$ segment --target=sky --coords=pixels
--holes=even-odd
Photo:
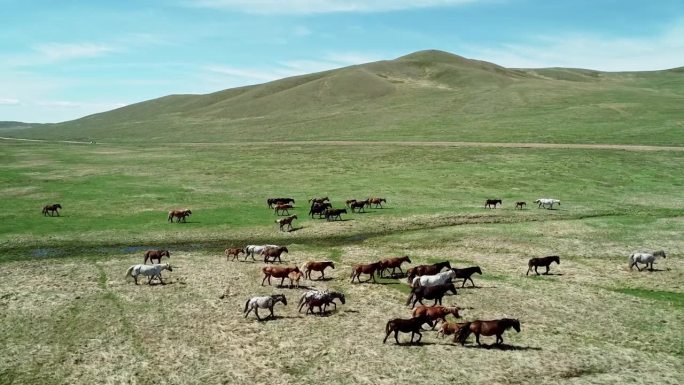
[[[0,0],[0,121],[60,122],[171,94],[200,94],[371,61],[393,59],[419,50],[439,49],[470,58],[518,68],[569,67],[613,71],[637,71],[658,70],[684,66],[684,0],[318,0]]]

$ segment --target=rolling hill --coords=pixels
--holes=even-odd
[[[5,132],[6,136],[30,138],[111,142],[222,142],[312,140],[479,141],[500,142],[615,143],[629,144],[684,145],[684,72],[683,68],[661,71],[612,73],[570,68],[513,69],[433,50],[413,53],[396,59],[353,66],[201,95],[171,95],[71,121]]]

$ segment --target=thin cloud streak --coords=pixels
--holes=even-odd
[[[359,12],[364,13],[385,12],[424,8],[458,6],[472,3],[483,0],[295,0],[289,1],[285,4],[279,0],[198,0],[185,2],[190,6],[259,14],[301,14],[346,13]]]
[[[50,43],[46,44],[41,44],[34,47],[34,50],[50,60],[68,60],[73,59],[95,57],[116,51],[114,47],[102,44],[90,43]]]

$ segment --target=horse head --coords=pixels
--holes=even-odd
[[[160,254],[160,257],[167,256],[169,259],[170,257],[170,252],[167,250],[162,250]]]
[[[280,301],[281,302],[285,305],[287,305],[287,301],[285,296],[282,294],[276,294],[271,296],[275,301],[276,302]]]
[[[662,258],[666,258],[666,254],[665,254],[664,250],[660,250],[656,251],[652,254],[656,257],[661,256]]]
[[[333,269],[335,269],[335,267],[334,262],[330,261],[326,264],[329,266]]]
[[[459,315],[459,310],[461,310],[457,307],[450,307],[452,308],[448,308],[449,314],[451,314],[456,318],[461,318],[460,313]]]
[[[283,252],[290,254],[289,253],[289,251],[286,246],[282,246],[280,249],[281,254]]]
[[[167,264],[164,265],[164,269],[165,269],[169,271],[173,271],[172,267],[171,265],[167,263]]]
[[[57,208],[62,209],[62,206],[59,204],[55,204],[54,207]]]
[[[345,304],[345,296],[343,293],[337,292],[333,292],[329,295],[331,295],[331,298],[336,298],[340,299],[341,303],[344,304]]]
[[[475,268],[475,272],[476,272],[481,275],[482,275],[482,272],[479,266],[476,266]]]

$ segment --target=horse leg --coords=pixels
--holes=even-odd
[[[471,277],[467,278],[469,279],[472,285],[472,287],[476,287],[475,286],[474,282]]]
[[[463,279],[462,288],[465,287],[465,286],[467,279],[468,278],[465,278]]]
[[[475,333],[476,339],[477,344],[480,346],[481,346],[480,339],[480,335],[479,333]]]
[[[263,319],[259,316],[258,311],[258,306],[254,307],[254,310],[256,317],[259,321],[263,321]]]
[[[282,277],[281,280],[280,287],[283,287],[283,284],[285,277]]]
[[[537,270],[538,266],[535,266],[534,268],[536,275],[540,275]]]
[[[526,276],[528,276],[530,271],[532,270],[532,266],[528,266],[528,269],[526,273]]]
[[[246,318],[248,315],[253,309],[252,307],[249,307],[247,311],[244,316]]]
[[[550,266],[548,264],[546,267],[546,272],[543,274],[547,275],[549,274],[549,270]]]
[[[399,330],[397,329],[394,330],[395,334],[395,340],[397,344],[401,344],[400,343],[398,339],[398,336]]]
[[[264,275],[264,278],[262,280],[261,286],[263,286],[265,281],[267,278],[268,277],[269,277],[268,275]],[[270,281],[269,282],[270,284]]]
[[[420,342],[422,338],[422,334],[418,331],[414,333],[418,334],[418,340],[414,343],[418,343]],[[412,338],[413,340],[413,336],[412,334]]]
[[[161,272],[158,276],[159,280],[162,285],[166,285],[165,284],[162,279]]]
[[[503,339],[502,334],[497,334],[496,337],[496,345],[499,345],[503,343]]]
[[[375,271],[371,272],[371,276],[373,283],[377,283],[377,280],[376,282],[374,272]]]
[[[390,336],[391,332],[391,330],[386,333],[386,337],[383,340],[383,344],[386,343],[387,338]]]
[[[136,285],[138,285],[138,276],[136,275],[134,276],[133,277]]]
[[[270,314],[269,318],[273,318],[274,320],[275,316],[273,310],[273,306],[271,306],[270,309]]]
[[[441,298],[437,297],[434,300],[433,307],[437,305],[438,301],[440,305],[442,305]]]

